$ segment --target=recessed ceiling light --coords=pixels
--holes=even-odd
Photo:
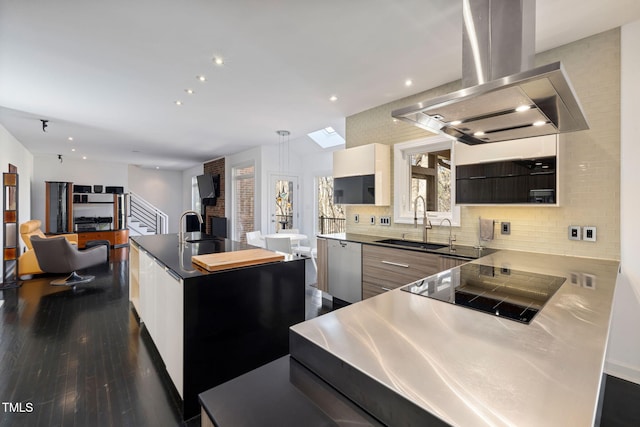
[[[220,66],[224,64],[224,62],[223,58],[219,57],[214,57],[213,60],[216,65]]]
[[[413,83],[411,79],[407,79],[406,81],[405,79],[405,86],[409,87],[412,86]]]
[[[190,95],[194,94],[194,93],[193,89],[187,88],[189,89],[185,89],[185,92]]]
[[[337,99],[337,96],[333,95],[331,96],[330,96],[329,100],[333,102],[337,101],[338,97]]]
[[[73,137],[69,136],[71,137],[68,137],[69,142],[70,141],[73,141]]]
[[[177,106],[181,106],[182,105],[182,101],[178,100],[176,100],[175,103]]]
[[[72,148],[71,151],[74,152],[77,150],[74,148]]]
[[[201,82],[205,82],[206,81],[206,77],[203,75],[199,75],[195,77]]]
[[[523,105],[519,106],[515,109],[517,112],[521,112],[529,110],[531,107],[528,105]]]
[[[485,132],[481,131],[478,131],[473,134],[475,136],[481,136],[485,135]]]
[[[158,166],[154,167],[157,169],[160,169],[160,167]]]
[[[85,160],[88,158],[86,156],[82,156],[82,159]]]
[[[542,126],[546,124],[546,121],[540,120],[541,121],[537,121],[533,123],[533,126]]]
[[[449,125],[456,126],[462,123],[462,121],[460,120],[456,120],[449,123],[451,124]]]

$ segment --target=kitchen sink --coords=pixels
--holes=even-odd
[[[217,236],[215,236],[206,234],[202,232],[189,232],[187,233],[186,234],[186,242],[192,243],[196,243],[205,241],[218,240],[223,240],[225,239]]]
[[[375,242],[380,243],[402,246],[421,249],[430,250],[436,250],[444,248],[449,245],[436,244],[432,243],[427,243],[416,241],[405,240],[399,239],[384,239],[382,240],[378,240]]]

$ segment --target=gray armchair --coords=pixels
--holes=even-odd
[[[67,277],[63,279],[52,280],[51,285],[62,285],[71,286],[92,281],[96,277],[91,275],[82,276],[78,275],[75,271],[96,265],[107,262],[108,253],[106,246],[98,246],[87,250],[79,251],[76,246],[70,244],[68,240],[63,237],[43,238],[36,236],[32,236],[31,241],[39,266],[46,273],[62,274],[69,273],[71,274]]]

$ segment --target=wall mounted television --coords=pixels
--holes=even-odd
[[[215,199],[220,196],[220,175],[218,174],[214,175],[210,174],[205,174],[197,176],[198,186],[199,191],[201,199],[213,199],[214,202],[209,204],[215,204],[215,203]]]

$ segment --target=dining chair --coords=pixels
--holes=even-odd
[[[309,256],[317,273],[317,265],[316,261],[317,255],[317,241],[315,237],[310,238],[311,246],[304,246],[300,245],[292,247],[293,253],[300,255]]]
[[[289,238],[271,237],[265,236],[266,249],[276,251],[283,252],[291,254],[292,252],[291,239]]]
[[[300,234],[299,229],[295,228],[290,228],[292,229],[281,229],[277,231],[277,234]],[[294,240],[296,241],[292,241],[292,248],[296,248],[300,246],[300,241],[298,240]]]
[[[246,235],[246,239],[248,244],[255,246],[261,247],[265,248],[265,243],[263,239],[261,237],[261,231],[257,231],[247,232]]]

